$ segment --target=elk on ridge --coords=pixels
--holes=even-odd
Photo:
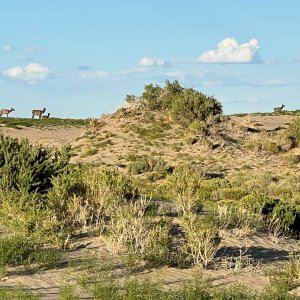
[[[39,120],[44,112],[45,114],[46,108],[43,108],[43,110],[36,110],[38,109],[32,110],[32,118],[36,117],[34,116],[39,116]]]
[[[2,114],[6,114],[8,118],[8,114],[12,112],[13,111],[15,111],[15,109],[13,108],[9,109],[1,109],[0,112],[0,116],[2,116]]]

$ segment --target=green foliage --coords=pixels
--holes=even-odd
[[[21,191],[44,193],[51,187],[51,178],[61,174],[66,168],[70,158],[70,147],[68,146],[63,147],[60,151],[56,151],[40,146],[31,146],[27,140],[19,141],[16,139],[0,135],[0,189],[7,191],[13,189]]]
[[[27,265],[32,263],[36,263],[40,268],[52,268],[57,266],[58,260],[58,256],[56,251],[52,249],[46,249],[42,248],[40,244],[36,244],[29,240],[22,237],[9,237],[5,238],[0,238],[0,267],[12,266]]]
[[[3,300],[15,300],[19,299],[26,300],[36,300],[40,299],[39,297],[28,291],[27,291],[20,286],[21,287],[13,288],[0,287],[0,299]]]
[[[135,157],[131,162],[128,167],[128,169],[129,173],[136,174],[141,174],[148,171],[150,172],[155,171],[165,171],[166,167],[166,164],[161,157],[157,158],[145,156],[135,156]]]
[[[205,174],[201,166],[195,165],[183,165],[175,168],[172,175],[168,179],[168,183],[170,191],[170,195],[171,199],[175,202],[180,210],[184,213],[191,211],[201,211],[202,207],[200,192],[201,192],[200,187]]]
[[[162,89],[160,86],[151,84],[145,85],[144,90],[144,91],[142,94],[142,98],[145,103],[147,108],[151,110],[160,110],[162,107],[162,102],[160,98],[159,97],[162,91]]]
[[[189,123],[195,120],[205,121],[210,115],[214,115],[222,113],[222,106],[215,98],[211,96],[207,96],[200,92],[196,91],[192,89],[185,89],[181,96],[176,97],[173,103],[171,110],[172,115],[175,120],[181,121],[185,123]]]
[[[179,121],[185,124],[196,120],[201,121],[205,121],[210,116],[218,115],[222,113],[222,105],[214,97],[206,95],[191,88],[182,88],[178,81],[171,82],[167,80],[163,88],[157,85],[149,84],[144,86],[144,92],[142,93],[141,100],[145,105],[148,110],[170,110],[172,116],[174,120]],[[130,101],[136,96],[133,95],[128,95],[126,99]]]
[[[5,125],[7,127],[19,129],[23,128],[19,126],[30,127],[34,127],[41,128],[59,126],[68,126],[83,127],[87,125],[89,120],[85,119],[66,119],[54,118],[50,117],[49,119],[41,119],[23,118],[13,118],[9,117],[7,118],[2,118],[0,119],[0,123]]]
[[[300,137],[300,118],[297,118],[293,120],[289,125],[287,132],[288,137],[294,140],[295,145],[299,145]]]
[[[185,215],[182,221],[182,227],[184,234],[185,242],[186,243],[182,244],[181,250],[186,256],[186,260],[193,265],[206,267],[208,264],[213,259],[215,254],[218,249],[218,246],[220,242],[220,239],[216,225],[213,220],[213,219],[209,217],[196,215],[190,213]]]
[[[76,295],[71,286],[69,285],[64,285],[60,287],[59,294],[59,300],[80,300],[80,297]]]

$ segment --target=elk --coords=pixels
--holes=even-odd
[[[1,109],[0,112],[0,116],[2,116],[2,114],[6,114],[8,118],[8,114],[12,112],[13,111],[15,111],[15,109],[13,108],[9,109]]]
[[[41,118],[44,119],[48,119],[50,117],[50,113],[47,114],[49,115],[42,115]]]
[[[46,108],[43,108],[43,110],[32,110],[32,118],[34,118],[34,116],[39,116],[39,120],[44,112],[45,114]]]
[[[285,105],[282,104],[281,107],[276,107],[273,109],[275,113],[276,112],[281,112],[285,106]]]

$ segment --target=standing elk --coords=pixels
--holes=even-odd
[[[276,107],[273,109],[275,113],[276,112],[281,112],[285,106],[285,105],[282,104],[281,107]]]
[[[45,113],[46,109],[47,108],[43,108],[43,110],[32,110],[32,118],[34,118],[34,116],[39,116],[39,119],[41,119],[42,114]]]
[[[49,115],[42,115],[41,118],[44,119],[48,119],[50,117],[50,113],[47,114]]]
[[[2,114],[6,114],[8,118],[8,114],[12,112],[13,111],[15,111],[15,109],[13,108],[9,109],[1,109],[0,112],[0,116],[2,116]]]

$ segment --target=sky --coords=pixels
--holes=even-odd
[[[125,105],[124,99],[127,94],[141,95],[145,84],[164,85],[166,80],[178,80],[183,87],[193,88],[206,94],[215,96],[222,104],[225,114],[260,112],[268,112],[284,103],[286,110],[300,109],[300,0],[254,0],[250,1],[240,0],[125,0],[25,0],[0,0],[0,108],[8,108],[12,107],[16,110],[10,115],[17,117],[31,117],[31,110],[46,107],[53,117],[74,118],[98,117],[105,113],[110,113]]]

